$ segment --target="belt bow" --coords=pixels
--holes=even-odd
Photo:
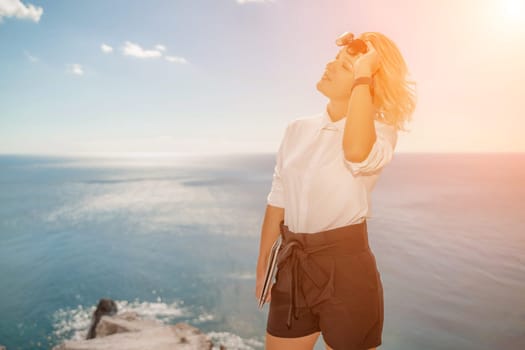
[[[333,242],[316,246],[304,247],[302,243],[295,239],[284,240],[279,251],[277,259],[278,270],[285,267],[291,269],[291,273],[289,293],[291,301],[288,313],[287,326],[291,328],[292,312],[295,319],[299,319],[296,311],[298,298],[297,284],[301,280],[298,271],[299,267],[306,276],[313,282],[314,291],[303,292],[304,299],[308,307],[312,307],[324,301],[328,300],[332,297],[334,288],[334,260],[331,261],[332,265],[328,275],[316,262],[308,257],[319,251],[337,246],[338,242]]]

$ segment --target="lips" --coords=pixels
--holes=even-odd
[[[328,72],[325,72],[322,78],[323,79],[331,80],[327,73]]]

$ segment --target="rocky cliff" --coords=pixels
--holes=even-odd
[[[112,299],[100,299],[97,308],[93,314],[90,328],[84,340],[78,340],[66,341],[54,347],[53,350],[135,350],[141,349],[156,350],[209,350],[213,348],[213,344],[206,335],[196,328],[186,323],[178,323],[174,325],[167,325],[155,320],[141,320],[135,312],[118,313],[116,305]]]

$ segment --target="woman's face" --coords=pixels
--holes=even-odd
[[[324,74],[317,84],[317,89],[327,97],[334,100],[343,99],[350,99],[350,92],[354,79],[353,65],[362,54],[360,53],[354,56],[350,55],[347,50],[347,46],[340,49],[335,59],[328,62]]]

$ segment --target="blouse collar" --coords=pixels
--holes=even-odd
[[[346,116],[337,121],[332,121],[326,107],[322,113],[321,114],[320,122],[319,126],[319,130],[325,129],[330,130],[344,130],[344,129],[346,122]]]

